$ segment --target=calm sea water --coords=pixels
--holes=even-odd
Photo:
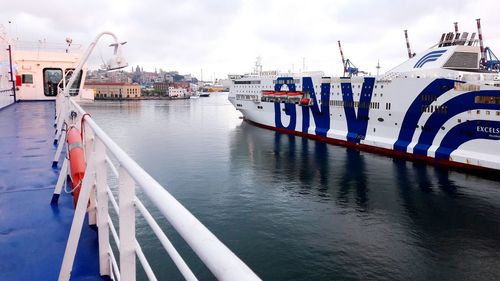
[[[264,280],[500,280],[500,182],[493,177],[481,177],[326,144],[255,127],[239,119],[240,114],[227,102],[227,95],[215,94],[209,98],[171,101],[102,102],[84,106],[111,137]],[[161,280],[183,280],[147,225],[139,220],[137,235],[154,270]],[[212,280],[213,276],[163,218],[160,223],[201,280]]]

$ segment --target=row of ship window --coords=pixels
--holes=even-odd
[[[376,102],[365,103],[361,102],[347,102],[336,100],[334,101],[330,101],[330,106],[344,107],[349,108],[349,107],[360,108],[380,109],[380,103]],[[422,106],[422,112],[434,113],[441,114],[447,114],[448,110],[447,106]],[[237,99],[242,100],[257,100],[257,96],[245,95],[240,95],[244,97],[237,97]],[[385,103],[385,110],[391,110],[391,103]],[[486,109],[485,114],[487,115],[491,115],[491,111]],[[481,110],[476,110],[476,114],[481,114]],[[496,111],[496,116],[500,116],[500,111]],[[258,106],[259,109],[262,109],[262,106]],[[241,107],[243,105],[237,105]],[[459,124],[461,121],[459,118]],[[471,111],[468,112],[470,115]]]
[[[433,113],[435,112],[439,114],[447,114],[448,112],[448,108],[447,106],[437,105],[431,105],[425,106],[425,105],[421,107],[421,112]]]
[[[136,98],[139,96],[137,95],[131,95],[127,94],[127,95],[118,94],[114,94],[110,93],[110,94],[105,93],[101,93],[99,92],[95,94],[96,99],[97,98]]]
[[[489,110],[485,110],[485,114],[488,115],[492,114],[491,113],[491,111]],[[476,114],[481,114],[481,110],[476,110]],[[496,116],[500,116],[500,111],[496,111]],[[468,111],[469,114],[471,114],[471,111]]]
[[[247,93],[260,93],[260,91],[258,90],[248,90],[246,91],[242,91],[240,92]],[[354,95],[354,93],[350,94],[344,94],[343,92],[342,96],[347,96]],[[372,94],[370,93],[366,94],[365,92],[364,96],[371,96]],[[377,97],[377,93],[373,93],[373,96],[376,97]],[[356,93],[357,96],[360,96],[360,92]],[[384,94],[380,93],[380,97],[383,97],[383,95]],[[331,96],[334,96],[334,93],[331,93]],[[340,93],[337,93],[337,96],[340,96]]]
[[[300,79],[281,79],[279,80],[273,80],[273,86],[275,85],[294,84],[298,86],[299,83],[300,85]],[[235,86],[236,85],[252,85],[261,84],[261,80],[248,80],[244,81],[234,81]],[[346,87],[350,88],[352,84],[349,84],[345,86],[343,84],[342,88]],[[356,85],[358,89],[362,86],[360,84],[354,85],[353,84],[353,89]],[[331,84],[331,88],[333,88],[336,86],[333,84]],[[371,88],[371,86],[364,86],[364,88]],[[340,88],[340,84],[337,84],[337,88]],[[380,85],[380,89],[384,87],[384,85]],[[374,88],[377,88],[377,85],[374,85]],[[318,88],[317,84],[315,87]]]
[[[500,97],[492,96],[477,96],[474,98],[474,102],[477,104],[500,104]],[[437,101],[438,96],[436,95],[422,95],[421,98],[422,101],[429,101],[434,102],[432,101]]]
[[[239,86],[237,85],[234,87],[239,88],[264,88],[268,87],[269,89],[273,89],[275,84],[279,85],[283,85],[288,83],[280,83],[283,81],[274,81],[276,82],[272,85],[254,85],[255,84],[261,84],[259,83],[245,83],[245,85],[245,86],[243,86]],[[354,84],[352,87],[348,86],[342,86],[343,89],[356,88]],[[371,86],[364,86],[363,88],[367,89],[371,89]],[[318,88],[322,86],[315,85],[314,88],[318,89]],[[332,90],[336,86],[332,84],[331,86]],[[295,84],[296,88],[298,88],[300,85]],[[358,90],[360,87],[361,89],[361,85],[357,85]],[[340,90],[340,85],[337,85],[337,89],[338,87]],[[380,85],[380,88],[383,88],[383,85]],[[254,82],[252,81],[243,81],[246,82]],[[246,86],[246,85],[251,84],[253,84],[249,86]],[[377,88],[377,85],[375,85],[374,88]]]
[[[331,106],[344,107],[350,108],[348,107],[361,108],[380,109],[380,103],[378,102],[368,102],[348,101],[346,102],[342,100],[333,100],[329,102],[330,107]],[[391,103],[386,103],[386,110],[390,110]]]

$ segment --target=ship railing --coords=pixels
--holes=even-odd
[[[15,40],[11,42],[15,46],[16,50],[23,51],[40,51],[44,52],[73,53],[81,53],[83,49],[81,44],[56,43],[52,42],[48,42],[44,40],[34,41],[19,41]]]
[[[95,225],[98,230],[100,275],[110,277],[114,280],[131,281],[136,280],[136,256],[149,280],[158,280],[144,253],[141,244],[136,237],[136,213],[140,213],[186,280],[197,280],[196,276],[181,256],[144,203],[137,196],[136,187],[140,188],[145,196],[162,214],[218,280],[260,280],[258,276],[180,203],[161,185],[116,144],[76,102],[73,98],[57,95],[57,111],[61,120],[84,131],[83,145],[86,156],[86,168],[60,272],[59,280],[70,280],[71,273],[81,231],[86,213],[90,225]],[[66,158],[63,163],[54,194],[58,197],[66,178],[69,164]],[[64,127],[58,123],[56,134],[59,144],[54,161],[57,162],[61,152],[60,148],[65,141]],[[118,231],[115,227],[112,216],[118,219]],[[112,249],[111,240],[117,250],[117,256]],[[109,213],[110,208],[116,215]]]

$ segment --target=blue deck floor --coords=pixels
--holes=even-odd
[[[53,143],[54,102],[21,102],[0,110],[0,280],[57,280],[74,212],[71,196],[63,192],[60,197],[58,206],[51,206],[50,202],[60,168],[51,168],[52,159],[56,149]],[[83,228],[71,280],[101,280],[98,271],[98,249],[96,232],[90,229],[87,223]]]

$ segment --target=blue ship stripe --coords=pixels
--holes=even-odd
[[[422,63],[423,64],[418,67],[419,68],[420,68],[425,64],[428,62],[435,61],[439,58],[432,58],[427,60],[426,60]]]
[[[329,108],[330,92],[330,83],[322,83],[321,86],[320,98],[321,100],[321,104],[319,107],[318,98],[315,92],[311,77],[303,77],[303,91],[309,93],[312,100],[313,100],[313,104],[310,108],[312,113],[315,124],[315,134],[321,136],[326,137],[328,131],[330,127],[330,112]]]
[[[415,132],[418,121],[423,114],[422,110],[421,110],[423,106],[427,106],[431,104],[433,100],[424,100],[422,97],[425,95],[432,95],[437,98],[445,93],[451,89],[453,89],[455,81],[453,80],[440,78],[433,81],[417,95],[412,103],[407,110],[404,117],[399,134],[397,141],[394,144],[394,150],[403,152],[407,152],[407,148],[412,139]]]
[[[419,64],[430,56],[434,55],[438,55],[438,57],[442,55],[442,54],[447,51],[445,50],[436,50],[438,51],[433,51],[425,55],[421,58],[417,62],[414,66],[414,68],[417,68]]]
[[[480,96],[491,96],[500,97],[500,91],[496,90],[485,90],[481,91],[469,92],[453,98],[441,105],[447,107],[447,114],[442,114],[435,112],[431,115],[424,125],[417,144],[414,149],[415,154],[427,156],[428,151],[440,129],[449,119],[460,113],[470,110],[475,110],[479,109],[488,110],[500,110],[500,105],[496,104],[479,104],[475,103],[475,97]]]
[[[286,127],[282,124],[280,103],[275,101],[274,105],[275,109],[275,126],[278,128],[285,128],[291,130],[295,130],[296,126],[296,108],[294,104],[285,103],[285,114],[290,116],[290,124]],[[282,84],[279,83],[275,84],[275,91],[280,91],[282,85],[287,85],[288,89],[291,91],[295,91],[296,87],[295,83],[288,83],[289,81],[293,81],[293,77],[280,77],[276,80],[285,82]]]
[[[369,116],[370,104],[374,87],[375,78],[371,77],[365,77],[360,94],[359,106],[356,113],[355,109],[351,83],[342,83],[342,90],[344,106],[344,112],[346,116],[346,121],[348,128],[346,139],[351,142],[358,143],[365,137],[368,124]],[[315,123],[315,134],[319,136],[326,137],[331,123],[329,102],[330,102],[331,83],[322,83],[319,98],[315,90],[311,77],[303,77],[303,91],[309,93],[313,103],[310,107],[305,106],[301,107],[302,111],[302,132],[307,133],[310,125],[310,114],[313,118]],[[295,130],[297,113],[295,104],[285,104],[284,113],[290,116],[290,124],[285,127],[282,123],[282,112],[280,103],[275,103],[274,107],[275,115],[275,126],[278,128],[285,128],[291,130]],[[286,84],[290,90],[295,90],[295,84],[287,84],[294,79],[290,77],[280,77],[275,87],[276,92],[280,90],[282,85]],[[278,82],[281,80],[287,80],[282,83]]]
[[[373,77],[365,77],[361,90],[357,113],[355,111],[352,87],[351,83],[341,83],[342,96],[344,103],[344,111],[348,128],[347,140],[353,142],[358,143],[365,137],[369,118],[369,105],[371,101],[375,80]]]
[[[420,68],[425,64],[430,61],[436,61],[440,56],[441,58],[441,54],[438,55],[433,55],[429,56],[422,61],[418,63],[419,64],[414,67],[415,68]]]
[[[491,127],[500,128],[500,121],[493,121],[476,120],[472,121],[468,121],[452,128],[445,136],[441,142],[440,147],[437,149],[435,157],[438,160],[450,160],[450,156],[452,152],[456,150],[462,144],[471,140],[478,139],[487,139],[498,140],[498,137],[495,137],[495,135],[487,132],[478,132],[477,128],[478,124],[483,122],[487,122],[488,126]]]

